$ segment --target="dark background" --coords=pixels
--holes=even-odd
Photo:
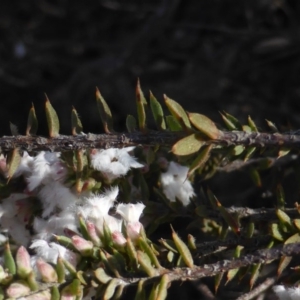
[[[61,121],[61,134],[71,134],[71,110],[72,104],[80,114],[85,132],[101,133],[102,129],[95,102],[95,86],[99,87],[100,91],[111,107],[118,130],[125,130],[125,118],[128,113],[135,114],[135,85],[139,76],[145,95],[150,89],[161,102],[163,93],[181,103],[185,109],[206,114],[217,123],[221,123],[219,111],[225,110],[245,123],[250,114],[262,130],[266,130],[264,119],[273,120],[282,131],[300,127],[300,0],[187,0],[153,0],[149,1],[125,0],[74,1],[64,0],[48,0],[24,1],[12,0],[0,3],[0,135],[10,134],[9,121],[17,125],[21,134],[25,132],[28,111],[33,101],[40,124],[39,134],[47,135],[44,106],[46,92]],[[223,204],[256,206],[267,205],[267,201],[262,196],[269,188],[254,189],[248,176],[235,175],[219,177],[209,184]],[[200,286],[191,283],[186,290],[176,285],[170,292],[170,298],[185,299],[199,299]],[[300,197],[295,193],[296,200]]]
[[[299,127],[300,93],[300,43],[299,30],[300,2],[296,0],[254,0],[248,1],[220,0],[201,1],[197,0],[182,1],[178,0],[127,1],[115,0],[84,1],[50,0],[22,1],[13,0],[0,3],[0,135],[9,134],[9,120],[20,128],[20,133],[24,133],[28,110],[33,102],[36,108],[41,127],[40,134],[46,134],[44,107],[45,92],[60,116],[62,133],[70,134],[70,111],[73,104],[81,116],[85,132],[91,131],[98,132],[102,130],[95,103],[95,85],[99,88],[114,113],[118,129],[123,130],[126,113],[135,113],[135,85],[138,76],[146,96],[150,88],[160,101],[164,93],[183,104],[186,109],[205,113],[214,120],[220,122],[218,111],[225,110],[245,122],[248,114],[265,130],[264,119],[272,119],[277,125]]]

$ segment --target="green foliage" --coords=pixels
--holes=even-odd
[[[164,161],[178,161],[189,168],[185,180],[205,181],[220,171],[242,170],[249,174],[255,185],[260,188],[264,185],[261,173],[274,167],[277,161],[294,151],[294,146],[281,147],[285,140],[281,136],[273,148],[258,142],[248,142],[260,137],[259,129],[250,116],[244,125],[235,117],[225,112],[220,114],[227,130],[222,129],[206,116],[198,113],[188,113],[180,104],[164,95],[164,101],[169,114],[165,116],[164,108],[150,91],[149,101],[151,111],[158,131],[151,130],[147,127],[146,118],[149,108],[138,80],[136,91],[137,119],[131,115],[127,116],[126,125],[128,133],[116,134],[113,129],[113,120],[111,110],[97,88],[96,93],[96,100],[105,133],[111,136],[116,135],[118,146],[143,145],[135,150],[135,156],[147,166],[147,171],[133,170],[127,178],[118,178],[116,183],[120,186],[122,197],[130,202],[135,192],[146,206],[144,216],[149,224],[135,239],[130,237],[124,227],[125,244],[119,245],[114,242],[113,233],[104,221],[102,233],[92,231],[92,227],[82,215],[78,215],[79,227],[79,236],[73,232],[69,236],[53,236],[56,242],[73,251],[81,258],[77,268],[64,259],[58,256],[56,266],[45,265],[46,272],[38,279],[33,271],[21,269],[25,266],[20,259],[17,245],[5,243],[3,253],[4,266],[0,266],[0,300],[3,295],[17,297],[26,296],[30,293],[42,290],[51,299],[63,299],[71,296],[75,299],[82,299],[92,286],[96,292],[95,299],[120,299],[127,286],[136,286],[135,299],[166,299],[168,289],[174,280],[196,280],[202,277],[214,277],[214,287],[216,292],[220,290],[222,281],[226,280],[225,285],[247,281],[249,289],[254,288],[263,272],[264,266],[271,263],[276,264],[277,276],[282,276],[292,262],[293,256],[281,254],[279,261],[274,263],[272,257],[261,257],[256,252],[258,258],[256,263],[247,262],[246,256],[252,250],[266,249],[300,243],[300,210],[297,204],[295,208],[287,208],[284,190],[279,179],[273,191],[277,197],[274,208],[267,211],[262,208],[251,214],[248,208],[224,207],[210,189],[203,189],[202,200],[198,194],[184,208],[178,196],[173,202],[164,193],[161,182],[161,174],[167,170]],[[90,155],[94,150],[84,144],[80,139],[84,136],[82,124],[74,107],[72,113],[72,133],[75,143],[80,141],[81,149],[63,152],[61,157],[68,169],[67,184],[79,194],[91,191],[97,193],[110,186],[109,180],[90,167]],[[216,239],[211,244],[198,242],[192,234],[181,239],[172,226],[169,233],[172,239],[162,238],[158,241],[151,239],[151,234],[163,223],[174,223],[182,217],[189,220],[187,229],[196,229],[209,240]],[[16,184],[15,188],[11,182],[20,164],[23,147],[15,147],[5,153],[7,160],[6,180],[0,186],[1,195],[22,190]],[[65,138],[59,135],[59,119],[48,98],[45,104],[46,115],[49,129],[49,136],[52,140]],[[38,124],[33,105],[29,112],[26,133],[26,137],[33,141],[37,132]],[[233,258],[242,263],[227,268],[222,259],[228,260]],[[75,242],[78,238],[87,248],[81,249]],[[274,124],[267,120],[272,131],[278,131]],[[279,137],[279,133],[271,136],[275,140]],[[19,294],[16,296],[12,292],[18,288]],[[32,199],[34,207],[39,199]],[[52,283],[44,290],[44,283]],[[36,204],[36,212],[40,209]]]

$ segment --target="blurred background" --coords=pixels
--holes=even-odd
[[[163,93],[180,102],[187,110],[202,112],[217,122],[222,122],[218,112],[224,110],[245,121],[248,114],[265,129],[264,118],[270,119],[282,127],[299,126],[300,94],[300,2],[296,0],[253,0],[249,1],[219,0],[202,1],[158,0],[145,1],[131,0],[110,0],[88,1],[49,0],[23,1],[12,0],[0,3],[0,135],[9,134],[9,121],[18,126],[20,133],[24,133],[28,110],[33,102],[36,108],[40,125],[40,134],[46,134],[44,108],[45,92],[57,111],[61,122],[61,133],[70,134],[70,114],[72,105],[76,108],[82,119],[85,132],[102,132],[95,102],[95,86],[99,87],[100,91],[111,107],[119,130],[123,130],[126,114],[135,112],[135,84],[139,76],[145,95],[151,89],[155,96],[161,101]]]
[[[188,110],[205,114],[217,123],[221,123],[219,112],[224,110],[240,119],[244,124],[249,114],[261,130],[266,130],[265,118],[271,120],[283,131],[300,127],[300,0],[211,0],[207,1],[191,0],[187,1],[179,0],[100,0],[96,1],[58,0],[1,1],[0,9],[0,135],[10,135],[9,121],[18,126],[20,133],[24,135],[29,109],[34,102],[40,126],[39,134],[47,135],[44,106],[46,92],[60,118],[62,134],[71,134],[71,107],[75,107],[80,115],[85,132],[103,133],[95,101],[95,87],[98,87],[111,108],[118,131],[125,131],[125,119],[127,114],[136,114],[135,101],[135,88],[138,77],[146,96],[150,89],[161,102],[164,93],[181,104]],[[237,173],[216,175],[208,184],[224,205],[246,205],[252,207],[274,207],[274,188],[277,182],[273,177],[273,173],[266,173],[264,184],[259,188],[254,187],[248,175]],[[197,299],[205,293],[201,284],[190,283],[187,289],[182,289],[180,285],[170,290],[170,298],[185,299]],[[294,189],[286,189],[290,205],[299,199],[299,194],[293,193]],[[289,185],[300,186],[294,176],[286,179]]]

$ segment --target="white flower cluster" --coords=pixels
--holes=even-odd
[[[2,200],[0,206],[0,230],[6,232],[18,244],[28,246],[36,252],[37,256],[33,257],[32,265],[37,266],[40,258],[45,262],[55,263],[59,256],[75,266],[78,262],[79,255],[53,241],[53,236],[65,236],[69,234],[75,247],[80,251],[93,244],[101,246],[101,238],[105,225],[111,230],[113,242],[119,245],[124,245],[126,240],[121,231],[123,221],[127,230],[127,235],[134,240],[139,235],[142,224],[138,221],[145,206],[141,203],[133,204],[126,204],[120,203],[116,205],[116,211],[119,217],[112,216],[108,213],[114,205],[120,189],[115,185],[101,194],[95,194],[88,192],[77,195],[65,183],[67,175],[67,169],[60,157],[60,153],[41,152],[33,158],[25,151],[18,168],[13,177],[23,176],[27,182],[27,186],[23,193],[13,193],[7,198]],[[134,147],[121,149],[93,150],[90,155],[92,167],[101,172],[104,178],[111,183],[115,179],[125,175],[131,168],[139,168],[144,167],[128,154]],[[79,235],[79,216],[85,220],[90,238],[93,242],[85,240]],[[34,198],[38,198],[42,207],[34,207]],[[2,156],[0,169],[5,171],[5,162]],[[27,229],[29,224],[33,224],[34,235]],[[0,241],[4,241],[6,237],[0,234]],[[40,217],[33,216],[40,210]]]
[[[287,287],[283,285],[277,285],[273,287],[273,290],[277,296],[279,300],[300,300],[300,288],[298,287]]]

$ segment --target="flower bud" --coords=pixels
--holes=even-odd
[[[74,235],[72,238],[72,242],[75,248],[84,256],[90,256],[92,252],[93,247],[93,243],[90,241],[88,241],[77,235]]]
[[[101,241],[96,230],[96,228],[94,224],[88,221],[86,223],[88,233],[90,238],[93,242],[95,245],[96,246],[101,246]]]
[[[39,258],[36,263],[38,270],[40,273],[43,281],[48,283],[53,282],[57,282],[58,278],[57,274],[55,270],[50,264],[46,263],[43,259]]]
[[[134,241],[139,237],[141,228],[142,228],[142,224],[139,222],[129,222],[126,227],[127,229],[127,234],[129,238],[133,241]]]
[[[6,290],[7,296],[12,298],[16,298],[28,295],[30,293],[30,289],[26,282],[24,281],[19,281],[12,283]]]
[[[125,245],[127,241],[121,232],[117,231],[114,231],[112,234],[112,239],[114,243],[115,244],[119,246],[121,246]]]
[[[17,272],[20,277],[24,279],[28,277],[28,276],[32,270],[30,259],[30,257],[25,247],[23,246],[21,246],[18,250],[16,254],[16,258]]]

